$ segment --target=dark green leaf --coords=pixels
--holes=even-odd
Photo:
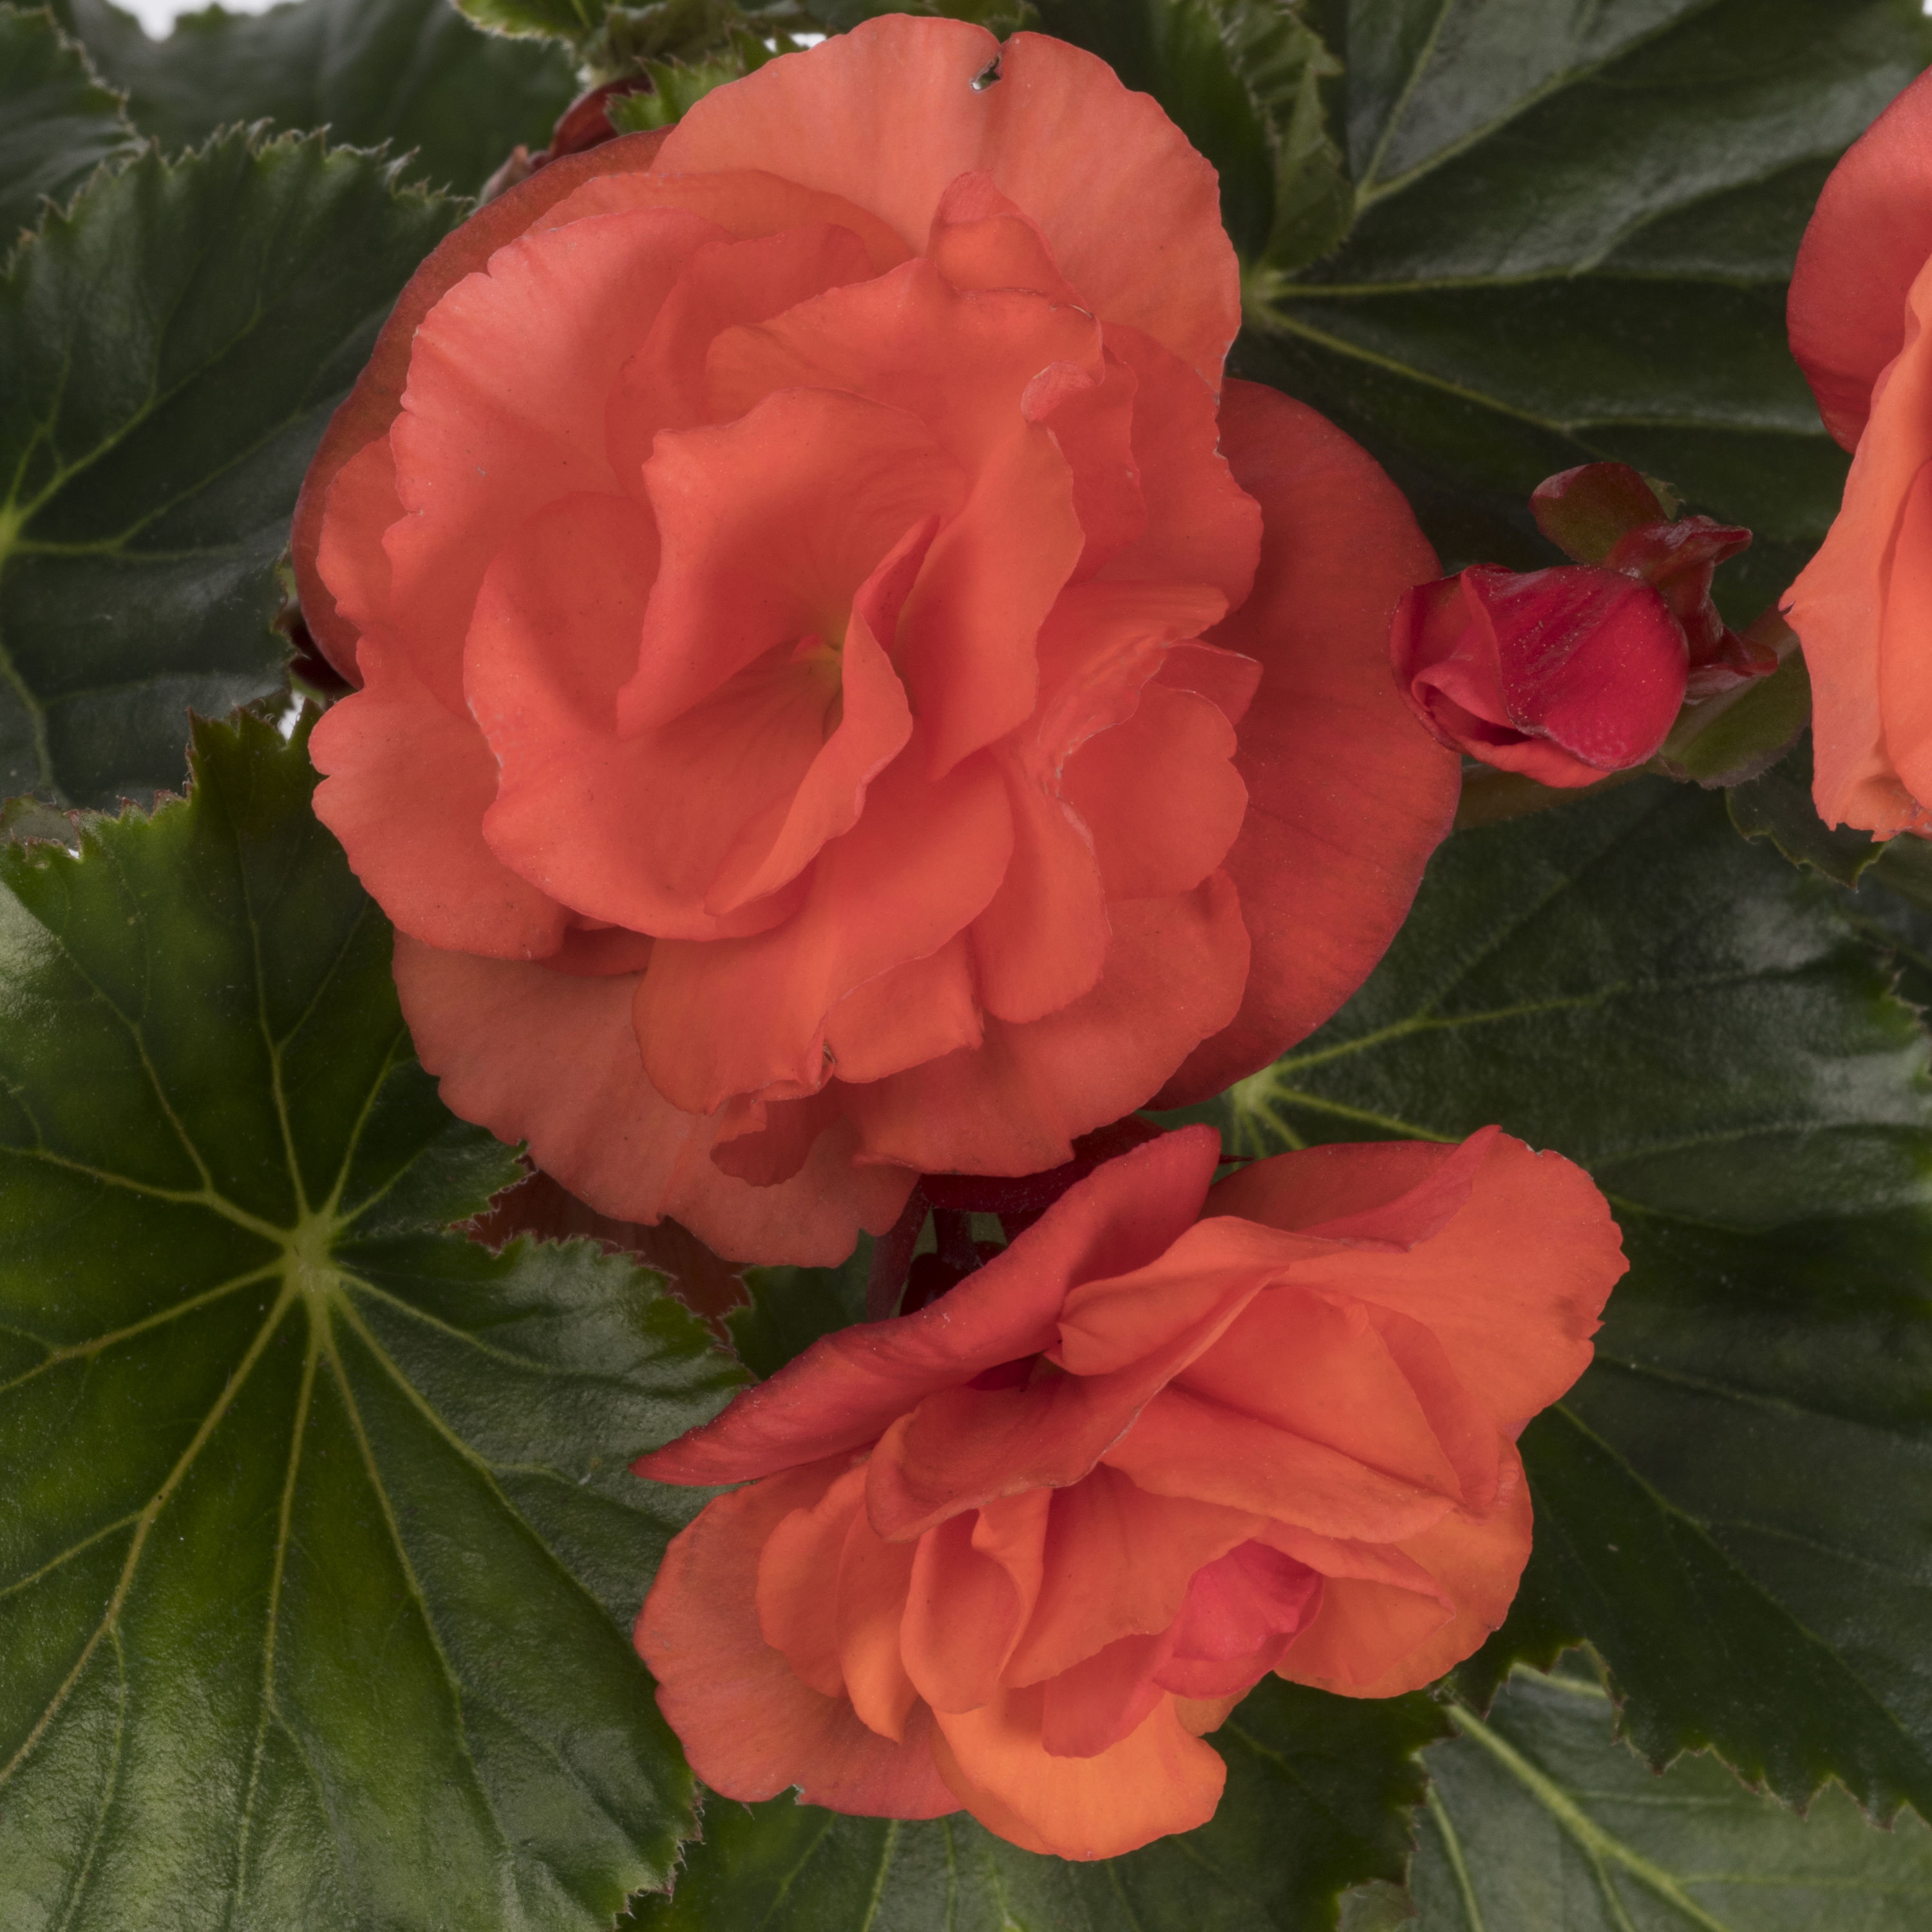
[[[8,252],[18,232],[38,221],[44,200],[61,201],[77,188],[101,162],[130,155],[137,143],[118,97],[101,85],[81,50],[59,32],[50,14],[0,4],[0,259]]]
[[[1793,864],[1802,865],[1842,886],[1852,886],[1885,848],[1865,832],[1844,826],[1827,826],[1819,818],[1812,800],[1808,745],[1761,776],[1736,787],[1728,794],[1728,807],[1734,826],[1747,838],[1766,840]]]
[[[1841,1790],[1826,1790],[1802,1817],[1743,1786],[1708,1757],[1682,1760],[1660,1779],[1611,1738],[1612,1708],[1600,1686],[1574,1664],[1556,1678],[1515,1674],[1484,1721],[1461,1708],[1452,1713],[1460,1736],[1424,1754],[1432,1780],[1410,1888],[1418,1912],[1410,1932],[1514,1932],[1514,1928],[1561,1928],[1568,1932],[1914,1932],[1932,1918],[1932,1831],[1909,1816],[1888,1832],[1870,1826]]]
[[[646,1932],[1120,1932],[1120,1928],[1187,1928],[1187,1932],[1313,1932],[1334,1925],[1336,1894],[1352,1883],[1400,1877],[1410,1842],[1402,1809],[1420,1797],[1423,1780],[1414,1754],[1445,1730],[1442,1708],[1421,1695],[1372,1702],[1339,1699],[1270,1678],[1242,1704],[1213,1741],[1230,1766],[1226,1794],[1210,1825],[1120,1858],[1084,1865],[1024,1852],[987,1833],[964,1814],[925,1824],[843,1817],[783,1798],[752,1808],[708,1798],[701,1844],[687,1845],[672,1898],[634,1906],[635,1924]]]
[[[21,248],[0,289],[0,476],[10,479],[0,509],[0,792],[43,790],[74,803],[100,803],[182,782],[187,708],[218,713],[280,682],[284,650],[268,626],[281,595],[275,572],[300,479],[327,417],[366,358],[375,332],[409,272],[460,214],[458,203],[394,184],[394,170],[367,154],[326,152],[320,136],[254,146],[238,132],[172,163],[151,152],[118,173],[99,178]]]
[[[1312,267],[1268,263],[1250,277],[1255,332],[1238,353],[1238,366],[1319,406],[1360,436],[1392,469],[1452,564],[1488,560],[1525,568],[1558,560],[1535,536],[1523,500],[1543,476],[1594,459],[1620,458],[1675,484],[1690,507],[1755,529],[1758,545],[1719,579],[1719,594],[1735,618],[1751,617],[1786,585],[1836,510],[1846,460],[1826,436],[1784,340],[1784,292],[1796,245],[1831,160],[1927,61],[1928,28],[1914,0],[1624,0],[1618,6],[1524,5],[1520,0],[1352,0],[1346,8],[1345,141],[1354,188],[1355,221],[1340,248]]]
[[[166,40],[152,41],[132,16],[105,0],[56,0],[109,80],[129,91],[129,108],[140,128],[170,148],[197,145],[220,128],[266,118],[290,130],[327,127],[337,145],[392,145],[394,152],[411,154],[408,175],[464,194],[474,194],[519,142],[539,147],[577,89],[571,62],[560,50],[510,43],[478,32],[446,0],[297,0],[257,16],[231,14],[214,4],[180,18]]]
[[[838,1269],[818,1269],[790,1267],[748,1268],[742,1276],[749,1299],[724,1317],[734,1349],[746,1366],[760,1379],[767,1378],[824,1335],[866,1319],[866,1290],[872,1246],[872,1238],[862,1235],[853,1256]]]
[[[1840,892],[1734,836],[1720,797],[1647,779],[1588,802],[1454,837],[1434,860],[1414,910],[1377,974],[1327,1029],[1228,1096],[1231,1137],[1239,1150],[1399,1134],[1456,1138],[1489,1122],[1587,1163],[1618,1208],[1632,1268],[1611,1299],[1593,1369],[1522,1438],[1538,1517],[1532,1562],[1509,1624],[1463,1676],[1480,1692],[1520,1655],[1543,1660],[1587,1637],[1615,1673],[1628,1735],[1655,1762],[1702,1745],[1794,1800],[1834,1773],[1874,1808],[1932,1808],[1932,1586],[1923,1555],[1932,1509],[1932,1114],[1924,1034],[1840,910]]]
[[[515,1171],[509,1151],[448,1115],[410,1054],[388,971],[389,932],[311,812],[306,747],[249,718],[199,728],[194,790],[154,814],[88,821],[79,854],[44,843],[0,849],[7,998],[0,1016],[0,1863],[8,1932],[244,1931],[604,1931],[629,1889],[663,1880],[690,1814],[691,1783],[626,1632],[663,1546],[691,1507],[628,1478],[626,1460],[711,1414],[737,1376],[651,1278],[581,1244],[488,1252],[440,1228],[477,1209]]]

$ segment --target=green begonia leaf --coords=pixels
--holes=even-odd
[[[640,1932],[1116,1932],[1122,1926],[1214,1932],[1312,1932],[1334,1925],[1336,1894],[1352,1883],[1401,1877],[1411,1844],[1405,1809],[1420,1798],[1424,1780],[1414,1753],[1444,1731],[1442,1708],[1420,1694],[1376,1702],[1340,1699],[1269,1678],[1243,1702],[1213,1741],[1229,1766],[1228,1786],[1215,1818],[1206,1826],[1118,1858],[1085,1865],[1025,1852],[985,1832],[964,1814],[920,1824],[845,1817],[782,1798],[752,1807],[706,1797],[702,1842],[688,1845],[671,1898],[633,1908]]]
[[[1250,332],[1235,365],[1318,406],[1368,443],[1410,494],[1450,568],[1482,560],[1527,568],[1559,560],[1534,535],[1524,500],[1544,476],[1592,459],[1620,458],[1672,483],[1690,508],[1756,530],[1755,549],[1720,575],[1718,592],[1736,620],[1752,617],[1785,586],[1835,512],[1845,467],[1784,345],[1784,293],[1797,241],[1832,160],[1925,64],[1932,42],[1916,0],[1632,0],[1614,6],[1526,5],[1514,0],[1330,0],[1319,22],[1346,64],[1335,122],[1353,183],[1354,222],[1339,248],[1314,265],[1257,261],[1250,268]]]
[[[39,790],[74,804],[98,804],[181,784],[188,707],[216,714],[281,682],[284,646],[268,626],[281,596],[275,571],[302,476],[329,413],[354,378],[402,282],[461,212],[458,203],[394,184],[394,168],[368,154],[326,152],[320,135],[255,145],[238,131],[173,162],[150,152],[118,173],[100,176],[19,250],[0,288],[0,793]]]
[[[129,110],[140,128],[170,148],[198,145],[220,128],[266,118],[287,130],[326,128],[336,145],[391,145],[410,176],[472,194],[520,142],[539,148],[578,89],[571,62],[560,50],[507,42],[478,32],[446,0],[296,0],[256,16],[230,13],[214,4],[180,18],[167,39],[151,40],[133,16],[106,0],[56,0],[109,80],[129,91]]]
[[[1618,1210],[1632,1268],[1611,1297],[1593,1368],[1522,1438],[1538,1513],[1534,1552],[1509,1623],[1462,1674],[1479,1694],[1521,1655],[1544,1662],[1568,1642],[1592,1642],[1614,1674],[1626,1733],[1654,1762],[1706,1745],[1786,1798],[1800,1801],[1832,1774],[1881,1814],[1904,1800],[1932,1813],[1932,1589],[1922,1545],[1932,1509],[1932,1113],[1925,1037],[1882,967],[1840,916],[1841,891],[1736,838],[1720,796],[1647,779],[1588,802],[1456,836],[1434,860],[1414,911],[1378,972],[1328,1028],[1227,1096],[1234,1148],[1262,1154],[1302,1142],[1409,1135],[1456,1138],[1490,1122],[1588,1165]]]
[[[636,1483],[627,1460],[712,1414],[740,1376],[654,1279],[583,1244],[488,1250],[442,1228],[478,1209],[515,1170],[508,1150],[449,1116],[411,1055],[388,974],[389,931],[311,812],[305,746],[246,717],[236,727],[199,727],[194,791],[154,815],[83,820],[78,854],[46,843],[0,850],[0,1893],[8,1932],[604,1931],[632,1889],[664,1882],[691,1816],[692,1784],[627,1633],[664,1544],[700,1500]]]
[[[1611,1737],[1612,1708],[1600,1685],[1574,1664],[1555,1678],[1514,1675],[1485,1720],[1460,1707],[1451,1713],[1460,1736],[1425,1753],[1432,1783],[1409,1888],[1417,1910],[1408,1932],[1514,1932],[1514,1928],[1561,1928],[1568,1932],[1916,1932],[1932,1918],[1932,1830],[1908,1815],[1888,1832],[1868,1825],[1842,1790],[1827,1789],[1802,1816],[1744,1787],[1710,1758],[1682,1759],[1660,1779]]]
[[[130,155],[138,144],[119,98],[101,84],[82,50],[60,32],[50,14],[0,4],[0,260],[9,252],[19,232],[38,221],[46,200],[64,200],[102,162]]]

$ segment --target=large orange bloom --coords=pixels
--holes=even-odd
[[[1454,805],[1455,761],[1414,726],[1380,662],[1396,598],[1435,566],[1401,499],[1370,459],[1320,418],[1268,389],[1220,382],[1239,295],[1211,170],[1157,109],[1091,56],[1050,39],[901,17],[878,20],[710,94],[670,135],[634,136],[553,164],[466,224],[419,272],[316,462],[297,520],[304,609],[321,644],[361,686],[316,730],[319,811],[398,929],[396,974],[419,1052],[454,1110],[512,1139],[601,1211],[636,1221],[673,1213],[732,1258],[829,1262],[892,1221],[918,1170],[1022,1174],[1067,1160],[1071,1139],[1150,1100],[1201,1096],[1268,1060],[1346,998],[1387,944]]]
[[[1842,159],[1826,184],[1801,247],[1790,296],[1790,345],[1812,386],[1828,430],[1855,455],[1840,511],[1819,553],[1786,593],[1783,605],[1802,646],[1814,691],[1814,798],[1821,817],[1888,837],[1904,831],[1932,834],[1932,75],[1910,86]]]
[[[1530,1548],[1531,1505],[1514,1438],[1588,1365],[1598,1312],[1625,1264],[1604,1199],[1576,1167],[1486,1129],[1459,1148],[1404,1142],[1318,1148],[1261,1162],[1209,1192],[1219,1140],[1202,1127],[1160,1138],[1096,1170],[981,1270],[916,1314],[832,1334],[705,1426],[635,1466],[664,1481],[749,1485],[714,1502],[673,1542],[636,1627],[664,1710],[700,1778],[729,1797],[756,1801],[788,1789],[836,1810],[918,1819],[964,1808],[1016,1844],[1074,1858],[1109,1857],[1211,1816],[1225,1777],[1220,1756],[1201,1739],[1266,1672],[1358,1697],[1389,1696],[1426,1684],[1474,1650],[1504,1616]]]

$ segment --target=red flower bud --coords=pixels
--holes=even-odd
[[[1663,742],[1684,700],[1688,667],[1685,632],[1661,594],[1636,577],[1608,568],[1564,566],[1521,575],[1495,566],[1478,566],[1410,590],[1398,607],[1390,642],[1396,679],[1419,718],[1440,741],[1498,768],[1519,772],[1549,787],[1575,788],[1648,760]]]

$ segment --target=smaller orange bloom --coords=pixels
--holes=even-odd
[[[747,1485],[712,1502],[673,1543],[637,1624],[636,1641],[698,1775],[725,1796],[753,1802],[796,1786],[807,1802],[862,1814],[924,1819],[961,1809],[1026,1849],[1083,1860],[1115,1856],[1212,1816],[1226,1768],[1204,1738],[1268,1672],[1348,1696],[1388,1696],[1425,1684],[1473,1651],[1504,1617],[1529,1551],[1532,1510],[1514,1437],[1587,1366],[1599,1311],[1625,1263],[1603,1197],[1576,1167],[1486,1128],[1457,1148],[1408,1142],[1320,1148],[1258,1163],[1210,1190],[1218,1137],[1192,1127],[1139,1147],[1081,1180],[986,1267],[918,1313],[830,1335],[707,1425],[636,1464],[638,1474],[674,1484]]]

